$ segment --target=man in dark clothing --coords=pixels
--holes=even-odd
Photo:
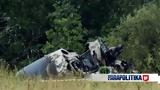
[[[109,48],[110,49],[106,52],[105,53],[105,54],[104,57],[105,55],[106,65],[110,66],[114,65],[115,61],[122,51],[123,47],[123,45],[118,45],[117,47],[113,47]]]

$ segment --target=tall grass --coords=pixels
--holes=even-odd
[[[160,85],[154,84],[156,83],[110,83],[100,82],[82,81],[75,80],[73,81],[58,81],[48,80],[47,82],[43,82],[38,79],[22,79],[24,78],[15,77],[15,76],[14,72],[11,72],[6,69],[7,68],[1,67],[0,70],[0,90],[160,90]]]

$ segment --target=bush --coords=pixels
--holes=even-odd
[[[159,43],[160,39],[160,6],[156,4],[151,4],[147,6],[145,6],[141,9],[135,12],[135,16],[132,16],[128,15],[126,19],[123,21],[121,23],[118,27],[116,27],[114,32],[110,33],[110,36],[106,38],[106,41],[112,45],[116,45],[119,43],[121,43],[125,45],[125,48],[123,53],[122,54],[122,58],[129,60],[135,63],[137,69],[141,72],[160,72],[160,41]]]

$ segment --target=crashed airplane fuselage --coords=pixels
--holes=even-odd
[[[67,65],[68,65],[67,61],[68,60],[76,59],[77,56],[78,58],[78,54],[74,52],[68,52],[68,51],[64,49],[60,49],[56,51],[47,55],[45,55],[45,56],[41,58],[26,66],[17,72],[16,76],[20,76],[33,77],[37,76],[44,77],[48,77],[52,75],[55,76],[53,75],[57,75],[62,74],[67,72]],[[67,60],[66,61],[66,56],[67,58]]]
[[[101,40],[97,39],[97,40],[90,42],[88,42],[88,50],[86,50],[86,52],[81,55],[79,55],[75,52],[70,52],[64,49],[60,49],[41,58],[28,65],[17,72],[17,76],[22,75],[22,76],[31,77],[39,76],[42,77],[50,77],[57,76],[63,74],[70,73],[70,71],[74,71],[79,72],[83,74],[87,74],[94,73],[98,72],[101,65],[104,65],[108,67],[110,73],[118,73],[118,69],[120,69],[125,72],[126,72],[131,65],[125,61],[117,60],[117,58],[122,51],[123,47],[122,45],[119,45],[115,47],[108,48]]]

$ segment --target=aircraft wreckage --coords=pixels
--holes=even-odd
[[[115,47],[108,47],[99,39],[97,39],[97,40],[90,42],[87,43],[87,49],[83,54],[79,55],[75,52],[70,52],[62,48],[43,57],[26,66],[17,72],[17,76],[33,77],[37,77],[39,76],[44,78],[47,77],[52,77],[65,74],[68,73],[74,72],[78,72],[84,75],[86,74],[97,73],[99,72],[101,66],[105,66],[109,69],[109,73],[118,73],[125,72],[130,68],[132,68],[131,71],[133,71],[133,65],[132,64],[122,60],[118,60],[117,57],[119,56],[123,49],[123,45],[119,45]]]

